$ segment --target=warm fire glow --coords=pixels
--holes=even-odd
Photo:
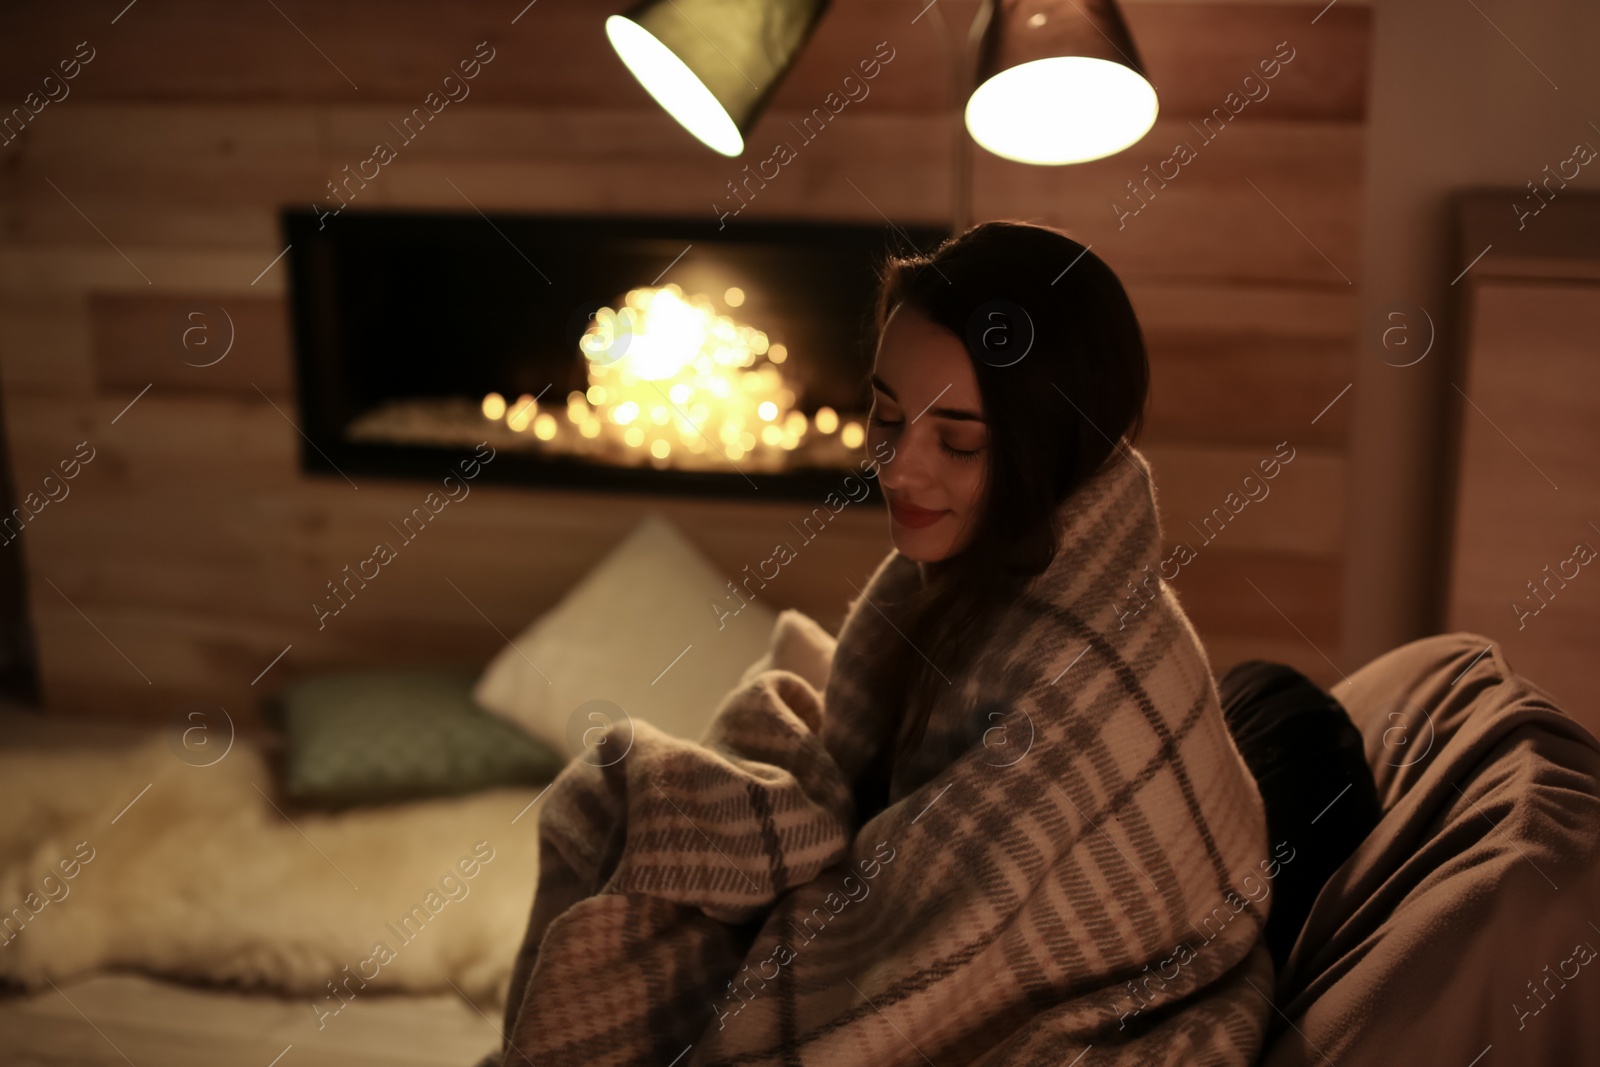
[[[841,433],[841,444],[857,448],[864,436],[858,422],[843,425],[831,407],[818,410],[815,427],[796,406],[798,397],[777,367],[788,357],[787,349],[760,330],[720,313],[704,295],[687,296],[677,284],[630,289],[617,308],[600,308],[579,342],[579,351],[588,364],[588,388],[567,395],[563,420],[541,407],[527,394],[510,403],[494,392],[482,400],[483,416],[519,433],[529,432],[558,452],[598,453],[612,462],[707,468],[731,462],[760,469],[782,469],[788,453],[812,437]],[[743,291],[730,287],[723,296],[730,307],[743,303]]]
[[[860,461],[865,438],[864,411],[820,405],[811,417],[801,408],[800,378],[786,363],[792,353],[763,330],[726,313],[737,307],[757,314],[762,303],[750,291],[718,283],[711,297],[672,285],[631,288],[612,306],[595,311],[577,343],[577,355],[585,360],[586,381],[562,395],[546,378],[535,394],[520,390],[541,383],[522,367],[517,386],[483,394],[390,398],[350,422],[345,431],[350,441],[453,449],[481,443],[579,464],[763,475],[851,469]]]

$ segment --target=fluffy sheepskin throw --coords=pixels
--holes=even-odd
[[[612,761],[574,759],[541,802],[541,879],[507,1002],[505,1045],[484,1063],[740,1065],[1250,1065],[1262,1047],[1275,974],[1262,933],[1270,902],[1263,882],[1275,873],[1259,791],[1227,732],[1208,658],[1173,592],[1157,579],[1162,544],[1148,461],[1128,446],[1060,506],[1064,537],[1055,563],[983,630],[978,658],[936,700],[918,757],[894,765],[888,807],[858,826],[852,787],[894,728],[898,701],[878,677],[884,654],[907,628],[896,609],[921,578],[915,563],[892,551],[851,606],[835,647],[783,654],[725,699],[699,745],[670,737],[642,721],[611,727]],[[786,618],[788,639],[818,632]]]
[[[242,739],[216,764],[200,768],[181,761],[159,736],[128,750],[7,750],[0,758],[0,978],[31,988],[105,969],[126,968],[167,977],[208,980],[302,996],[325,1027],[353,999],[380,990],[448,993],[452,982],[479,1003],[497,1004],[509,980],[516,940],[507,934],[525,920],[538,865],[533,815],[511,822],[539,794],[537,789],[497,790],[468,797],[368,808],[332,815],[284,814],[272,805],[272,777],[261,753]]]

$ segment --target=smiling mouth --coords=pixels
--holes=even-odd
[[[889,505],[892,520],[897,524],[909,528],[922,528],[928,526],[951,513],[948,509],[927,509],[891,500]]]

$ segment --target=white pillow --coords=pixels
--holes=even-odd
[[[817,622],[797,609],[787,608],[778,613],[766,653],[744,670],[740,684],[749,684],[763,671],[774,668],[792,671],[805,679],[820,693],[825,691],[837,642],[836,638]]]
[[[651,513],[555,606],[493,657],[472,693],[480,705],[572,757],[584,750],[584,732],[616,716],[604,706],[581,709],[590,700],[611,701],[631,718],[646,720],[666,733],[697,742],[726,694],[740,683],[742,673],[768,649],[776,614],[758,598],[741,605],[724,576],[668,520]],[[762,588],[752,581],[750,588],[759,598]]]

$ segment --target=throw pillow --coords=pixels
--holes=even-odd
[[[365,670],[292,683],[280,696],[273,714],[285,735],[284,770],[286,796],[295,803],[310,806],[338,806],[470,793],[495,786],[526,785],[550,780],[566,764],[565,756],[480,708],[470,696],[476,673],[468,668]]]
[[[752,580],[744,601],[729,588],[730,582],[669,521],[653,513],[644,519],[552,609],[538,619],[491,660],[473,692],[478,703],[568,756],[578,756],[596,737],[595,728],[636,719],[646,720],[667,734],[698,741],[725,696],[739,684],[743,670],[765,653],[776,615],[758,599],[761,586]]]

